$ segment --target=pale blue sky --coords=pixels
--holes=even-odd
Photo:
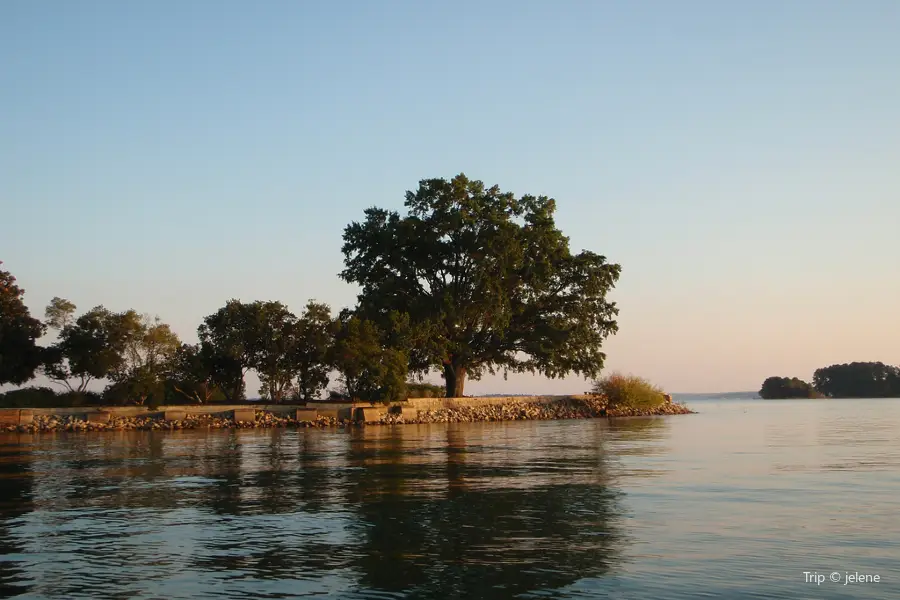
[[[355,288],[338,280],[342,228],[370,205],[401,208],[404,192],[423,178],[465,174],[515,192],[551,195],[558,200],[558,222],[574,248],[601,252],[624,267],[614,298],[621,307],[620,333],[607,344],[608,367],[649,376],[672,392],[756,389],[769,374],[809,377],[817,366],[855,360],[900,361],[900,1],[624,2],[286,2],[121,2],[4,0],[0,9],[0,256],[27,291],[26,302],[39,316],[52,295],[66,296],[84,310],[97,304],[158,314],[191,342],[201,319],[230,299],[278,299],[299,312],[310,297],[342,307],[355,302]],[[469,384],[468,393],[583,391],[582,379],[495,378]]]

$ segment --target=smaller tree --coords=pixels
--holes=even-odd
[[[255,302],[244,306],[245,316],[245,329],[243,333],[250,356],[250,365],[260,374],[261,390],[265,397],[276,403],[282,402],[290,389],[294,375],[292,360],[296,340],[295,333],[297,318],[281,302]]]
[[[329,382],[331,348],[334,341],[335,328],[328,305],[310,301],[301,317],[296,323],[294,335],[295,341],[292,350],[291,362],[296,378],[296,392],[299,400],[308,401],[319,398]]]
[[[232,299],[216,312],[206,317],[198,329],[201,353],[212,374],[212,379],[230,403],[245,399],[245,376],[253,364],[253,355],[250,341],[247,336],[248,328],[247,324],[248,312],[245,304],[238,300]]]
[[[168,387],[177,394],[190,401],[204,404],[216,400],[218,395],[224,397],[214,382],[212,365],[208,355],[204,355],[199,345],[182,344],[175,355],[167,382]]]
[[[32,317],[23,300],[24,290],[16,285],[16,280],[9,271],[0,270],[0,384],[12,383],[21,384],[31,379],[41,363],[41,350],[35,342],[44,334],[44,326],[40,321]]]
[[[403,398],[408,372],[408,355],[405,351],[384,345],[384,333],[371,321],[344,313],[338,320],[336,328],[337,332],[333,350],[333,365],[339,372],[345,393],[353,400],[386,403]]]
[[[50,328],[59,331],[72,323],[76,309],[76,305],[70,301],[66,299],[55,296],[45,310],[45,315],[46,325]]]
[[[129,336],[133,334],[133,317],[126,313],[116,314],[101,306],[97,306],[66,325],[60,330],[57,343],[45,349],[43,371],[48,378],[57,383],[64,385],[69,391],[83,393],[92,381],[106,378],[115,371],[121,368]],[[73,378],[78,380],[77,386],[72,384]]]
[[[165,381],[172,370],[176,355],[181,346],[178,336],[172,331],[168,324],[162,323],[158,317],[152,319],[146,315],[142,316],[133,311],[128,311],[118,316],[118,324],[123,340],[123,350],[122,359],[111,371],[109,376],[114,385],[122,390],[126,399],[143,405],[151,396],[161,400],[165,395]]]

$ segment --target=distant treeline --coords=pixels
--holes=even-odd
[[[832,398],[871,398],[900,397],[900,367],[886,365],[881,362],[855,362],[847,364],[837,364],[815,370],[812,383],[806,382],[797,378],[771,377],[765,380],[759,393],[760,397],[764,399],[815,398],[827,397]]]

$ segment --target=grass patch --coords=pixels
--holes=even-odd
[[[643,378],[636,376],[614,373],[594,382],[592,392],[606,397],[608,404],[608,408],[613,410],[627,408],[642,410],[649,410],[657,408],[666,403],[665,391]]]

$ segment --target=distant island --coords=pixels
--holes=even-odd
[[[699,398],[708,399],[737,399],[758,398],[758,392],[754,391],[739,391],[735,392],[705,393],[672,393],[673,398],[690,398],[695,399]]]
[[[815,370],[812,383],[793,377],[769,377],[763,383],[759,393],[761,399],[834,398],[893,398],[900,397],[900,367],[888,365],[881,362],[854,362],[847,364],[837,364]]]

